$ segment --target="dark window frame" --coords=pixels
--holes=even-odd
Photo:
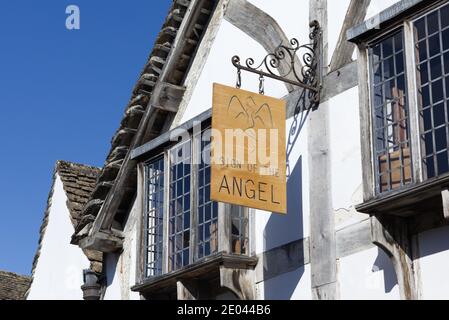
[[[408,79],[407,74],[405,50],[405,40],[403,28],[397,28],[390,31],[374,41],[368,43],[370,102],[370,109],[372,125],[372,130],[371,135],[372,139],[372,158],[374,169],[374,174],[375,192],[378,194],[385,194],[405,187],[414,182],[413,173],[413,165],[410,159],[412,156],[410,124],[409,95],[407,87]],[[403,102],[404,116],[394,120],[394,112],[393,108],[400,108],[400,97],[386,99],[386,88],[388,83],[394,82],[390,89],[398,89],[398,85],[400,77],[403,77],[404,92],[402,96]],[[392,38],[392,47],[391,53],[385,57],[383,51],[383,44],[381,50],[381,57],[377,63],[380,67],[381,73],[380,75],[381,79],[378,83],[375,79],[373,57],[374,48]],[[401,132],[401,123],[406,123],[405,134],[406,136],[405,140],[399,141],[391,140],[388,131],[393,130],[392,135]],[[393,77],[390,73],[387,78],[384,77],[385,71],[385,62],[389,60],[393,62]],[[392,155],[398,153],[397,147],[399,147],[399,170],[392,168]],[[381,87],[381,93],[382,99],[380,104],[376,104],[376,87]],[[398,73],[397,60],[398,54],[402,54],[402,71]],[[393,187],[394,181],[393,175],[399,171],[399,187]],[[380,109],[382,116],[382,124],[379,129],[377,125],[378,111]],[[380,161],[380,157],[384,157],[386,166],[386,172],[382,172]],[[401,34],[401,49],[397,51],[396,44],[398,34]],[[405,166],[405,156],[404,148],[409,149],[409,153],[408,157],[409,165]],[[381,140],[385,144],[381,150],[377,150]],[[382,189],[384,184],[385,178],[388,186],[386,191]],[[406,167],[409,167],[410,176],[407,178]],[[382,138],[379,142],[379,132],[382,131]],[[385,110],[389,104],[392,111]],[[390,149],[395,150],[390,153]]]
[[[449,162],[448,158],[449,146],[449,60],[449,23],[443,26],[440,12],[445,9],[448,16],[449,14],[449,4],[446,3],[431,10],[412,20],[414,27],[424,20],[424,38],[418,32],[414,33],[415,56],[416,70],[416,82],[418,110],[420,120],[419,127],[421,155],[420,159],[422,167],[422,176],[423,180],[428,180],[449,174]],[[441,99],[434,101],[435,95],[433,94],[438,82],[441,84]],[[437,25],[435,30],[431,31],[429,29],[430,25],[428,21],[435,21],[433,15],[437,14]],[[427,105],[423,104],[424,91],[429,92],[429,100]],[[437,139],[436,132],[444,130],[444,141]],[[425,64],[426,76],[423,82],[422,75],[423,75],[421,66]],[[442,108],[443,115],[436,116],[437,108]],[[437,37],[437,48],[433,48],[431,44]],[[419,45],[425,43],[425,53]],[[446,33],[446,43],[444,40],[444,33]],[[432,140],[429,148],[429,137]],[[432,48],[437,50],[431,54]],[[432,67],[439,64],[439,68]],[[432,65],[432,61],[437,63]],[[425,118],[426,113],[429,118]],[[428,149],[432,149],[430,154]],[[447,48],[444,48],[445,43]]]
[[[372,184],[372,192],[365,193],[365,201],[373,199],[392,196],[405,191],[423,183],[432,182],[436,180],[445,180],[449,175],[449,171],[431,178],[427,178],[422,160],[423,158],[423,143],[420,138],[422,134],[421,129],[422,126],[420,112],[418,104],[419,97],[418,68],[419,64],[416,61],[414,23],[426,16],[449,5],[449,2],[440,2],[437,4],[432,4],[428,7],[423,9],[422,7],[414,13],[404,17],[388,28],[378,31],[375,36],[360,42],[362,50],[366,50],[367,62],[368,87],[370,124],[370,149]],[[376,160],[376,144],[374,101],[374,92],[372,84],[373,79],[373,73],[371,53],[371,46],[393,34],[400,31],[404,32],[404,42],[405,62],[404,60],[406,91],[407,89],[409,121],[415,121],[415,123],[408,126],[411,158],[411,182],[393,190],[389,190],[381,192],[379,183],[377,178],[378,168],[378,164]],[[444,52],[449,54],[449,50],[443,50],[437,54],[432,58],[440,56],[444,60]],[[449,30],[447,26],[441,30],[441,21],[437,32],[430,34],[432,36],[445,30]],[[407,66],[412,66],[408,60],[413,60],[413,70],[408,70]],[[449,127],[447,127],[447,143],[449,146]],[[447,123],[449,126],[449,110],[447,110]],[[407,37],[413,42],[412,44],[406,43]],[[441,65],[444,70],[444,61]],[[368,199],[367,194],[372,194]],[[440,34],[440,42],[442,42],[442,38]],[[444,88],[444,74],[443,76],[443,86]]]
[[[150,218],[156,220],[160,219],[159,215],[162,215],[162,222],[160,226],[155,220],[154,225],[154,229],[164,228],[164,206],[163,206],[165,191],[165,158],[163,154],[151,159],[144,164],[144,190],[143,194],[145,198],[144,202],[143,227],[143,232],[144,236],[143,241],[143,251],[144,255],[143,259],[144,267],[144,277],[159,276],[163,274],[164,257],[163,250],[164,241],[162,237],[160,242],[159,239],[150,244],[149,237],[158,238],[157,230],[154,234],[150,234],[149,229],[150,229],[149,222]],[[152,200],[155,193],[160,193],[161,190],[158,189],[150,195],[149,187],[150,181],[148,181],[155,177],[150,178],[150,170],[155,170],[153,166],[157,163],[158,169],[159,170],[162,163],[162,190],[163,196],[162,203],[162,207],[150,208],[149,204]],[[151,251],[153,254],[153,260],[149,262],[150,246],[154,247],[155,251]],[[150,217],[150,211],[154,211],[155,216]],[[156,202],[159,202],[159,196],[156,196]],[[149,267],[153,265],[157,263],[157,267]],[[162,248],[158,246],[162,244]],[[163,212],[156,212],[160,210]],[[159,177],[160,173],[157,174]],[[158,185],[160,188],[160,183]]]
[[[192,157],[192,139],[177,144],[168,150],[169,157],[168,166],[168,212],[168,230],[167,234],[168,238],[168,272],[175,271],[188,265],[191,263],[191,239],[192,221],[191,217],[193,213],[191,199],[193,187],[192,178],[192,167],[191,163]]]
[[[163,240],[165,247],[163,251],[163,270],[161,274],[149,275],[146,269],[148,265],[147,252],[148,243],[146,243],[147,235],[144,227],[140,228],[141,239],[139,252],[145,256],[141,259],[143,263],[143,272],[138,272],[137,277],[142,281],[162,277],[168,274],[182,270],[192,264],[207,262],[208,258],[216,254],[221,254],[222,250],[218,250],[207,255],[201,256],[198,254],[199,250],[198,233],[198,187],[197,182],[199,171],[199,165],[191,164],[190,191],[190,233],[189,262],[183,265],[178,268],[170,269],[168,260],[169,256],[168,243],[169,245],[169,212],[170,208],[167,204],[170,200],[168,192],[168,186],[164,189],[164,215]],[[226,212],[222,213],[229,218],[225,218],[226,227],[220,225],[223,221],[217,214],[216,223],[217,221],[216,240],[218,246],[219,240],[219,232],[225,232],[229,229],[229,245],[224,245],[229,248],[228,253],[249,256],[253,255],[251,237],[252,239],[252,221],[250,209],[241,207],[222,204]],[[143,192],[144,204],[143,202],[144,214],[141,216],[145,224],[147,209],[147,195],[146,167],[150,162],[164,157],[164,185],[169,186],[171,173],[170,167],[171,163],[170,154],[171,150],[177,148],[182,142],[167,141],[152,150],[148,151],[146,157],[140,160],[141,166],[144,173],[143,178]],[[201,139],[205,131],[210,130],[210,118],[202,124],[202,129],[199,136],[192,129],[188,129],[191,154],[192,160],[195,156],[198,141],[201,147]],[[246,236],[240,236],[236,237],[240,240],[240,252],[234,250],[236,236],[232,234],[232,223],[236,213],[244,217],[244,222],[238,226],[240,230],[242,225],[245,225]],[[244,247],[247,252],[242,252]]]

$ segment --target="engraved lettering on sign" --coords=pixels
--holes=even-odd
[[[212,121],[211,192],[212,200],[224,202],[280,213],[286,213],[286,182],[285,117],[285,101],[242,90],[215,84],[214,89],[213,114]]]

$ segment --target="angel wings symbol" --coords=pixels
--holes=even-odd
[[[266,102],[260,106],[258,106],[252,97],[248,97],[242,102],[238,96],[232,96],[229,103],[227,112],[229,117],[234,120],[242,121],[244,125],[242,128],[246,133],[247,137],[253,141],[248,146],[250,154],[255,154],[256,150],[256,137],[258,129],[266,129],[268,130],[274,128],[273,115],[270,107]]]
[[[270,129],[274,127],[273,118],[270,106],[266,102],[260,106],[257,105],[252,97],[245,98],[244,104],[237,96],[233,96],[230,100],[228,107],[228,114],[231,118],[236,120],[240,119],[244,121],[246,127],[241,129],[245,130],[252,129],[258,130],[258,128],[265,129]]]

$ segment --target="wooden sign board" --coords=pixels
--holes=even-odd
[[[219,84],[214,84],[213,91],[212,130],[211,185],[211,200],[222,202],[279,213],[285,214],[287,210],[286,187],[286,144],[285,140],[286,106],[285,101]]]

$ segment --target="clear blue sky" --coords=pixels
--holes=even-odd
[[[57,1],[51,0],[0,1],[0,135],[1,139],[0,166],[0,269],[30,275],[32,261],[37,247],[39,231],[45,208],[55,162],[60,159],[98,166],[102,165],[109,149],[112,136],[118,127],[124,109],[131,95],[131,91],[148,56],[169,8],[171,0],[138,0],[122,1],[88,0]],[[70,4],[78,5],[81,12],[81,29],[69,31],[65,28],[66,8]]]

